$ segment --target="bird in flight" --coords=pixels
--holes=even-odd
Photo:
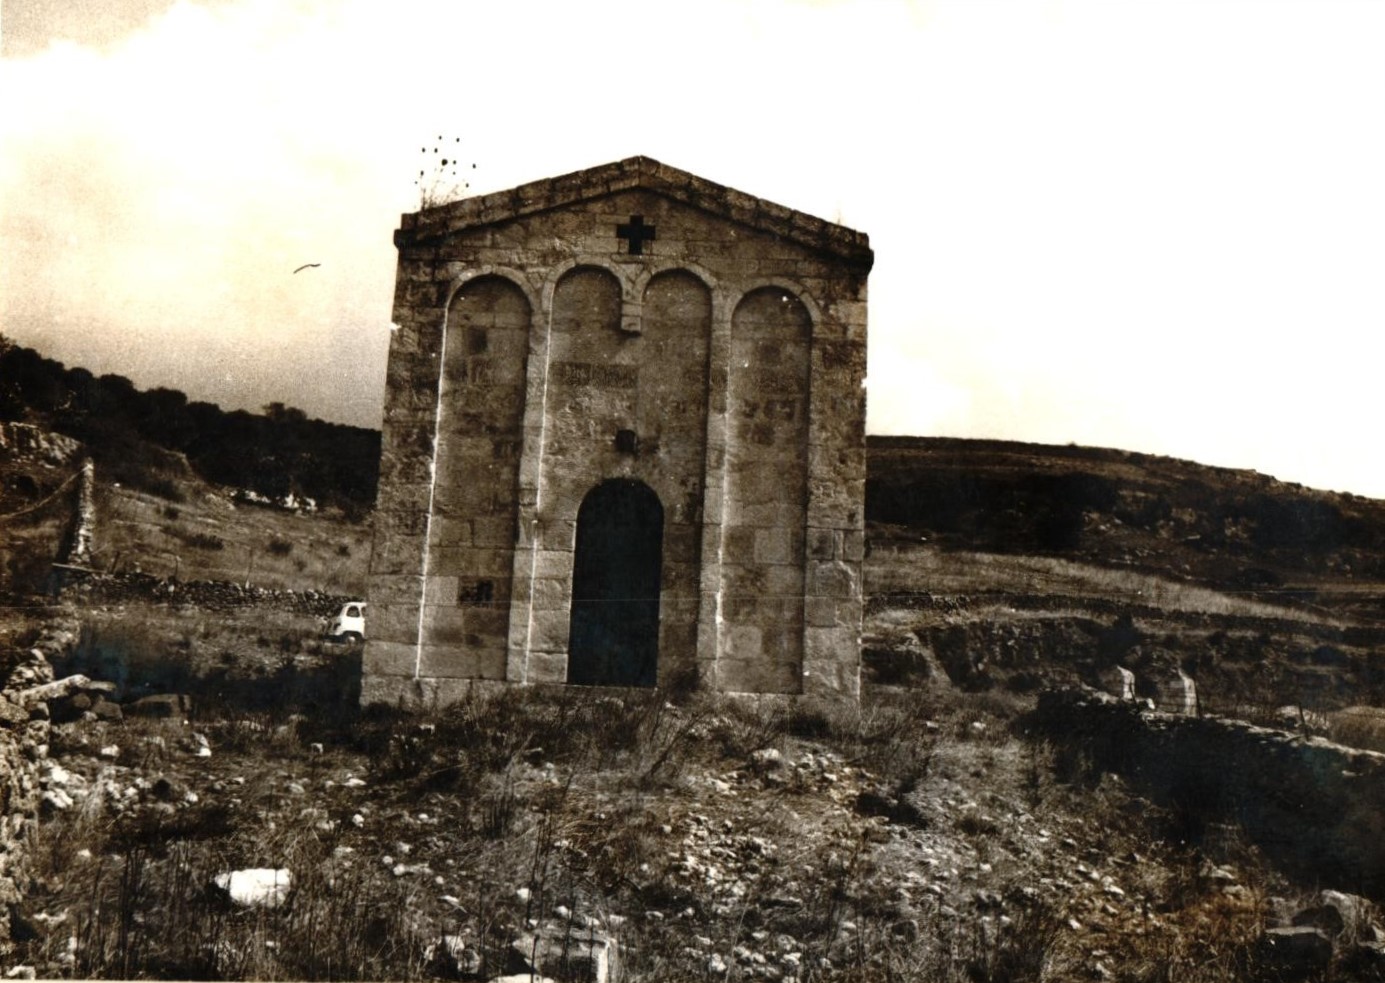
[[[295,274],[303,270],[303,269],[320,267],[321,263],[307,263],[309,264],[304,264],[294,270],[293,273]]]

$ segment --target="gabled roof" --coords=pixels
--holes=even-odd
[[[461,230],[494,224],[630,190],[647,190],[723,218],[838,257],[868,272],[874,260],[865,234],[735,190],[641,155],[616,162],[526,184],[512,189],[458,201],[403,215],[394,239],[397,246],[427,242]]]

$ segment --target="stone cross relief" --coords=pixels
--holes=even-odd
[[[629,223],[617,224],[616,231],[618,237],[627,241],[629,255],[644,255],[644,242],[652,242],[656,237],[656,226],[644,224],[643,215],[630,215]],[[627,298],[622,306],[621,327],[623,331],[632,334],[639,334],[642,330],[642,304]]]
[[[632,215],[628,223],[618,225],[616,231],[619,238],[627,239],[628,245],[628,254],[633,255],[642,255],[644,242],[656,240],[656,227],[652,225],[645,226],[642,215]]]

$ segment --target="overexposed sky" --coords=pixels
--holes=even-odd
[[[327,419],[379,425],[399,214],[418,208],[422,148],[458,147],[475,193],[640,154],[869,233],[877,262],[870,281],[869,431],[1112,446],[1258,470],[1301,483],[1385,498],[1385,456],[1376,452],[1385,323],[1385,2],[1323,0],[890,3],[886,0],[525,3],[412,0],[105,0],[93,14],[63,0],[4,0],[0,18],[0,332],[63,361],[241,408],[280,400]]]

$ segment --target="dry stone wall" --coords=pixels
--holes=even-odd
[[[313,590],[293,591],[220,581],[177,581],[142,573],[115,574],[84,571],[68,571],[62,581],[62,592],[65,597],[89,602],[114,603],[145,601],[174,605],[191,605],[206,611],[229,611],[258,607],[322,617],[332,615],[354,597]]]
[[[7,949],[10,939],[10,910],[22,900],[28,884],[29,859],[25,849],[29,824],[36,822],[42,793],[41,766],[47,756],[49,727],[47,704],[29,697],[35,689],[53,681],[50,660],[75,645],[77,634],[71,626],[50,626],[34,645],[20,649],[0,649],[0,951]]]
[[[873,259],[864,236],[642,158],[634,159],[406,216],[396,238],[399,256],[370,590],[372,629],[366,652],[363,700],[388,702],[449,701],[476,681],[672,683],[688,679],[724,691],[857,694],[862,598],[866,277]],[[579,526],[637,546],[635,556],[599,558]],[[589,648],[632,653],[629,677],[585,663]],[[601,612],[614,604],[630,604],[628,619],[605,619]],[[632,586],[648,568],[656,586]]]
[[[76,466],[83,446],[72,438],[27,424],[0,422],[0,545],[0,594],[26,595],[42,592],[48,584],[50,563],[64,559],[83,563],[89,540],[92,476],[89,463],[79,471]]]

